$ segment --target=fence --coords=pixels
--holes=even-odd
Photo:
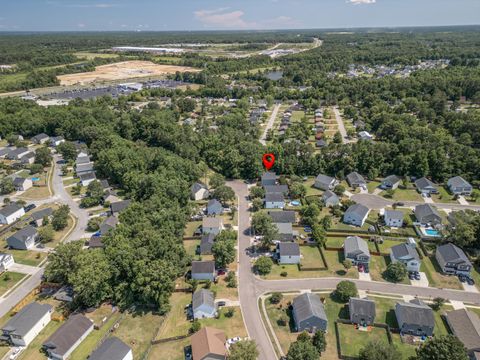
[[[180,340],[187,338],[191,335],[189,334],[185,334],[187,335],[181,335],[173,337],[163,339],[153,340],[151,341],[151,345],[154,345],[168,342]]]

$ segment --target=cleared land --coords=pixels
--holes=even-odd
[[[194,68],[181,66],[169,65],[160,65],[147,61],[127,61],[117,63],[99,66],[92,72],[79,73],[75,74],[70,74],[58,76],[61,84],[66,86],[80,84],[84,84],[96,82],[107,81],[121,80],[125,79],[173,74],[177,72],[198,72],[199,70]]]

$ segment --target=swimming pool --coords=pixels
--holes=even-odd
[[[295,201],[291,201],[291,205],[294,206],[299,206],[300,205],[300,201],[294,200]]]
[[[424,232],[426,235],[434,237],[439,237],[440,235],[439,231],[438,231],[434,229],[425,229]]]
[[[31,180],[34,181],[38,181],[41,179],[38,177],[32,177]]]

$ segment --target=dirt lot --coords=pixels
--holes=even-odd
[[[62,85],[66,85],[85,84],[95,82],[118,80],[143,77],[156,76],[166,74],[171,74],[177,72],[197,72],[201,70],[189,67],[169,65],[158,65],[148,61],[126,61],[117,63],[99,66],[92,72],[62,75],[58,77]]]

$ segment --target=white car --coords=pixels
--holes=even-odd
[[[18,347],[14,347],[12,350],[12,352],[9,357],[10,360],[13,360],[17,358],[22,350],[22,348]]]

